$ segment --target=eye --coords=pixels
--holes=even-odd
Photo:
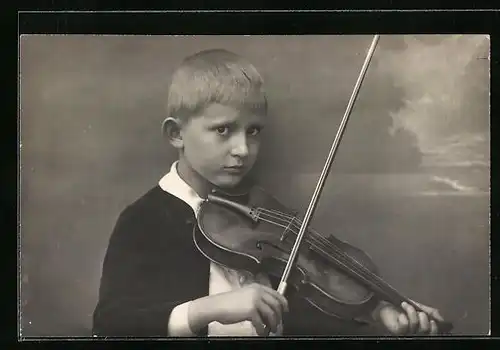
[[[224,136],[228,134],[229,130],[230,129],[226,126],[221,126],[216,128],[216,132],[220,135]]]
[[[253,127],[249,129],[248,130],[248,134],[251,136],[256,136],[260,133],[261,129],[260,127]]]

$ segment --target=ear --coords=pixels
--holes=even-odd
[[[174,148],[181,149],[184,147],[183,143],[182,135],[181,131],[182,127],[182,123],[178,118],[168,117],[163,121],[162,126],[162,131],[164,138],[165,136]]]

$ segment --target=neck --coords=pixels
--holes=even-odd
[[[180,157],[177,167],[177,171],[182,180],[186,182],[201,198],[206,198],[209,193],[213,187],[213,185],[205,179],[198,173],[189,166],[184,158]]]

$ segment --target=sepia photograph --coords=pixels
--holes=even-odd
[[[404,336],[486,336],[490,331],[490,37],[474,34],[415,35],[21,35],[19,42],[19,174],[18,335],[23,339],[131,337],[142,338]]]

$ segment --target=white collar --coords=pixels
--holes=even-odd
[[[196,216],[203,199],[178,175],[177,169],[178,161],[175,161],[172,165],[169,172],[161,178],[159,182],[159,186],[165,191],[175,196],[183,201],[189,205],[193,210]]]

